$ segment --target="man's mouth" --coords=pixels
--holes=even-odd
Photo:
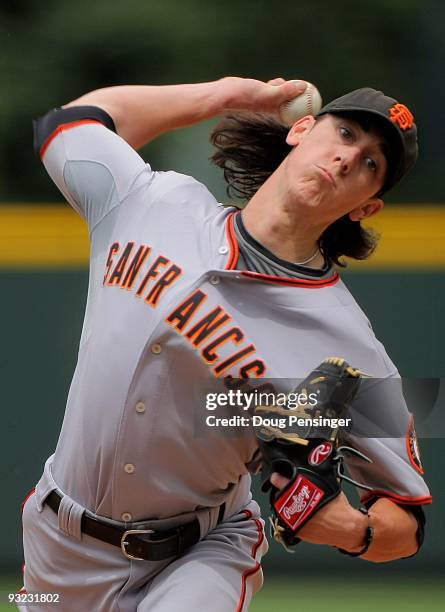
[[[316,164],[316,168],[320,171],[320,173],[334,188],[337,186],[334,178],[332,174],[327,169],[322,166]]]

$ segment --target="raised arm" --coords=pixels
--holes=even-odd
[[[101,89],[88,93],[69,103],[66,107],[86,105],[100,107],[110,115],[115,124],[117,133],[133,147],[137,149],[164,132],[191,125],[233,110],[260,112],[276,114],[280,105],[285,101],[297,96],[304,91],[307,85],[304,81],[285,81],[281,79],[275,79],[266,83],[258,80],[233,77],[226,77],[217,81],[205,83],[159,86],[144,86],[136,85],[120,86]]]

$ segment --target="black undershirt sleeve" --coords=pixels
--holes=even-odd
[[[418,523],[417,538],[419,549],[419,551],[424,541],[425,530],[426,518],[422,506],[404,506],[405,509],[413,514],[416,519]]]
[[[418,546],[418,550],[414,554],[403,558],[410,558],[414,556],[418,553],[424,542],[425,530],[426,518],[422,506],[417,506],[406,504],[397,504],[399,505],[412,514],[416,518],[418,525],[417,533],[416,534]],[[365,504],[365,508],[369,510],[372,505],[379,498],[372,498],[369,502]]]
[[[60,125],[83,120],[92,120],[100,122],[107,128],[116,132],[114,121],[107,112],[100,108],[95,106],[75,106],[67,108],[56,108],[51,110],[43,116],[33,121],[34,137],[34,149],[38,154],[42,147],[47,140]]]

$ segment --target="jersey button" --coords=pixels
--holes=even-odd
[[[162,349],[161,345],[158,343],[156,343],[152,345],[151,349],[152,353],[157,354],[161,353]]]
[[[135,467],[133,464],[129,463],[127,464],[125,464],[124,469],[126,473],[131,474],[135,471]]]
[[[139,413],[144,413],[146,408],[144,403],[142,402],[138,402],[135,407],[136,412]]]
[[[132,515],[130,513],[126,512],[123,512],[121,516],[122,521],[127,522],[131,521],[132,519]]]
[[[209,280],[212,285],[216,285],[219,284],[220,281],[219,276],[215,275],[212,275]]]
[[[220,246],[218,250],[219,254],[227,254],[229,250],[227,246]]]

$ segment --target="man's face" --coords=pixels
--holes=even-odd
[[[290,130],[287,142],[294,146],[286,161],[287,188],[300,204],[312,209],[316,208],[320,222],[331,222],[348,213],[355,214],[356,208],[365,211],[360,218],[371,215],[365,213],[367,208],[371,209],[379,201],[378,210],[384,204],[374,196],[383,185],[386,176],[387,164],[383,150],[385,143],[380,135],[373,131],[365,132],[355,120],[329,114],[316,121],[311,117],[306,117],[295,124]]]

